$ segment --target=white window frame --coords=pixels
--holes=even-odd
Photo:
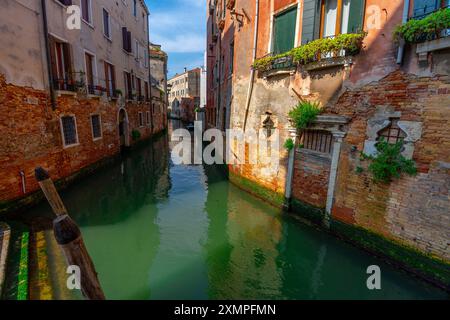
[[[112,37],[111,20],[111,15],[109,11],[105,8],[103,7],[102,13],[103,29],[103,34],[108,40],[112,41]],[[105,30],[104,15],[104,11],[107,12],[108,16],[108,24],[109,36],[107,35],[106,34]]]
[[[273,51],[274,30],[275,16],[279,15],[284,12],[292,9],[297,6],[297,12],[295,32],[294,48],[298,47],[300,38],[299,36],[300,26],[301,21],[300,20],[302,14],[301,10],[301,6],[300,2],[292,4],[290,4],[276,11],[274,11],[274,4],[272,0],[272,4],[270,18],[270,27],[269,34],[270,36],[268,46],[267,53],[272,53]]]
[[[80,0],[81,16],[82,21],[89,25],[89,26],[93,28],[94,27],[93,20],[92,2],[92,0],[88,0],[89,4],[88,12],[89,16],[89,21],[85,20],[82,14],[82,10],[83,10],[82,6],[82,2]]]
[[[80,144],[79,141],[78,131],[77,126],[77,120],[75,115],[73,114],[61,114],[59,118],[60,122],[60,129],[63,146],[64,150],[65,149],[77,146]],[[71,117],[74,119],[75,127],[75,131],[76,141],[78,142],[71,144],[66,144],[64,134],[64,129],[62,119],[64,117]]]
[[[92,113],[94,114],[90,114],[91,129],[91,133],[92,135],[93,141],[97,141],[103,139],[102,121],[101,116],[99,113]],[[98,116],[99,118],[99,119],[100,137],[94,137],[94,130],[92,120],[93,116]]]
[[[86,53],[92,56],[93,58],[93,86],[97,86],[98,85],[97,78],[98,78],[97,61],[96,55],[92,52],[86,49],[83,49],[84,56],[83,54],[84,61],[84,65],[85,75],[86,86],[88,85],[87,68],[86,59],[85,54],[86,56]]]

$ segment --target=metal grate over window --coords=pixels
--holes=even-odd
[[[331,133],[327,131],[323,130],[305,130],[302,135],[301,143],[305,149],[314,151],[327,154],[331,154],[332,149],[333,137]]]
[[[381,131],[379,133],[378,141],[382,140],[387,142],[391,144],[394,144],[398,142],[403,142],[403,141],[406,137],[406,133],[399,128],[398,125],[398,120],[393,120],[390,125]]]
[[[94,139],[101,138],[102,135],[101,130],[100,116],[98,115],[92,115],[91,118],[92,129],[93,137]]]
[[[65,116],[61,118],[63,134],[64,139],[64,143],[66,146],[71,145],[78,143],[77,138],[75,119],[73,116]]]

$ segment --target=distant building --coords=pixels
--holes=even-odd
[[[161,45],[150,43],[149,50],[150,66],[151,96],[152,116],[154,128],[156,130],[162,129],[166,127],[168,106],[167,83],[167,73],[168,55],[161,49]]]
[[[185,71],[181,74],[177,74],[172,78],[168,81],[169,95],[168,99],[169,101],[169,107],[171,111],[171,116],[174,118],[180,118],[181,113],[180,112],[181,98],[196,98],[200,97],[200,86],[201,68],[197,68],[188,71],[185,67]]]

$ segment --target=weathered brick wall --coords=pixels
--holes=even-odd
[[[2,110],[0,117],[0,203],[24,197],[39,189],[37,182],[34,177],[34,170],[38,165],[48,169],[54,180],[68,177],[82,169],[103,159],[117,154],[120,150],[120,144],[118,126],[118,115],[119,107],[116,102],[109,102],[96,98],[67,95],[57,97],[57,110],[52,110],[47,92],[6,84],[4,77],[0,75],[0,103]],[[60,115],[75,115],[79,145],[63,148],[60,123]],[[151,127],[146,125],[139,129],[138,115],[139,111],[143,112],[145,121],[145,112],[150,110],[149,105],[135,103],[126,105],[130,126],[130,134],[134,127],[141,131],[142,140],[151,136]],[[93,141],[90,115],[97,114],[101,115],[102,139]],[[24,172],[26,191],[24,195],[22,188],[22,180],[20,172]]]
[[[292,187],[292,194],[294,198],[308,204],[321,208],[325,208],[326,204],[328,185],[331,163],[331,159],[332,158],[320,155],[314,155],[313,151],[311,153],[301,150],[296,152],[294,172]]]
[[[397,71],[378,82],[345,92],[335,106],[331,107],[326,111],[352,117],[348,133],[344,141],[338,172],[335,200],[332,214],[335,219],[356,225],[445,259],[450,260],[449,241],[450,237],[449,218],[450,200],[449,196],[450,136],[450,76],[420,77]],[[419,174],[414,177],[405,176],[389,184],[375,183],[367,169],[368,163],[360,161],[360,153],[363,149],[366,136],[367,120],[372,117],[378,106],[387,106],[393,110],[401,112],[401,120],[417,121],[422,123],[423,130],[421,139],[416,142],[413,158],[419,170]],[[356,171],[359,166],[365,169],[360,175]],[[357,151],[352,150],[353,145],[357,147]]]

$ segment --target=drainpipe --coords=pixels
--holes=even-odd
[[[250,105],[254,82],[255,72],[254,68],[252,66],[251,70],[250,81],[248,89],[246,102],[244,124],[243,129],[245,133],[247,123],[249,108]],[[256,0],[255,26],[254,35],[254,43],[252,57],[252,65],[253,65],[256,59],[257,42],[258,36],[258,32],[259,10],[259,0]]]
[[[48,36],[48,24],[47,17],[46,4],[46,0],[41,0],[42,15],[43,19],[44,38],[45,44],[46,58],[48,75],[49,83],[50,98],[52,109],[53,110],[57,109],[56,108],[55,94],[53,86],[54,81],[53,76],[51,69],[50,52],[50,46]]]
[[[25,175],[23,170],[22,169],[19,173],[21,177],[22,190],[23,194],[26,194],[26,184]]]
[[[404,55],[405,43],[404,39],[401,39],[401,42],[398,50],[397,63],[398,64],[402,64]],[[410,4],[410,0],[405,0],[404,3],[403,15],[402,22],[404,25],[408,20]]]

